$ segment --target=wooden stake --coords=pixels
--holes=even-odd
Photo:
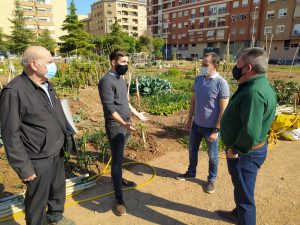
[[[293,64],[294,64],[295,59],[298,52],[298,50],[300,45],[300,41],[295,52],[292,62],[290,68],[288,76],[289,75],[290,76]]]
[[[138,77],[136,77],[136,93],[138,101],[139,110],[140,110],[141,104],[141,102],[139,90],[139,86]]]

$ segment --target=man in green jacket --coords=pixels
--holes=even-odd
[[[257,173],[260,167],[266,159],[267,151],[267,135],[275,115],[276,105],[276,96],[265,74],[268,66],[268,59],[264,50],[261,48],[251,48],[245,49],[238,59],[236,65],[233,69],[233,76],[239,83],[237,90],[231,98],[229,103],[222,117],[220,131],[221,137],[227,148],[226,152],[228,169],[234,186],[234,199],[237,207],[232,211],[228,212],[224,211],[217,211],[218,215],[240,225],[256,225],[256,210],[254,198],[254,192]]]

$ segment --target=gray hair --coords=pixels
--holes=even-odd
[[[23,54],[21,62],[21,65],[24,67],[22,68],[26,68],[33,60],[36,60],[36,54],[32,54],[28,53],[30,54]]]
[[[251,65],[252,65],[254,71],[258,73],[263,73],[267,72],[268,66],[268,59],[267,54],[263,48],[255,47],[251,47],[253,48],[248,48],[243,51],[242,56],[243,60],[247,63]]]
[[[22,56],[22,58],[21,63],[24,69],[29,65],[32,61],[41,59],[44,56],[42,55],[48,52],[48,50],[41,46],[29,46],[24,52]]]

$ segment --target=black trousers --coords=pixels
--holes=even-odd
[[[106,121],[105,126],[110,145],[112,157],[111,168],[111,175],[116,199],[119,201],[123,201],[122,182],[122,164],[124,156],[124,151],[128,141],[130,135],[130,131],[125,128],[115,121]],[[125,121],[130,121],[130,119],[129,119]]]
[[[47,158],[46,159],[32,160],[33,167],[37,176],[32,182],[27,183],[27,189],[25,197],[25,216],[27,225],[42,225],[46,224],[47,219],[52,222],[56,222],[62,219],[63,215],[65,200],[66,193],[65,182],[65,178],[64,159],[63,154],[60,154],[53,157]],[[46,208],[48,205],[47,211],[46,213]]]

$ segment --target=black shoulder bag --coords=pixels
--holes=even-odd
[[[64,147],[64,151],[68,152],[71,154],[77,154],[77,147],[76,142],[75,142],[73,133],[71,131],[67,130],[66,125],[62,123],[62,121],[58,118],[56,113],[52,106],[50,105],[51,103],[45,99],[45,98],[39,90],[37,94],[39,97],[39,98],[44,106],[55,120],[58,124],[63,132],[65,136],[64,144],[63,149]],[[26,84],[36,91],[28,79],[31,79],[23,76],[25,76],[26,75],[22,75],[23,80],[27,83]],[[66,122],[68,123],[67,119]]]

